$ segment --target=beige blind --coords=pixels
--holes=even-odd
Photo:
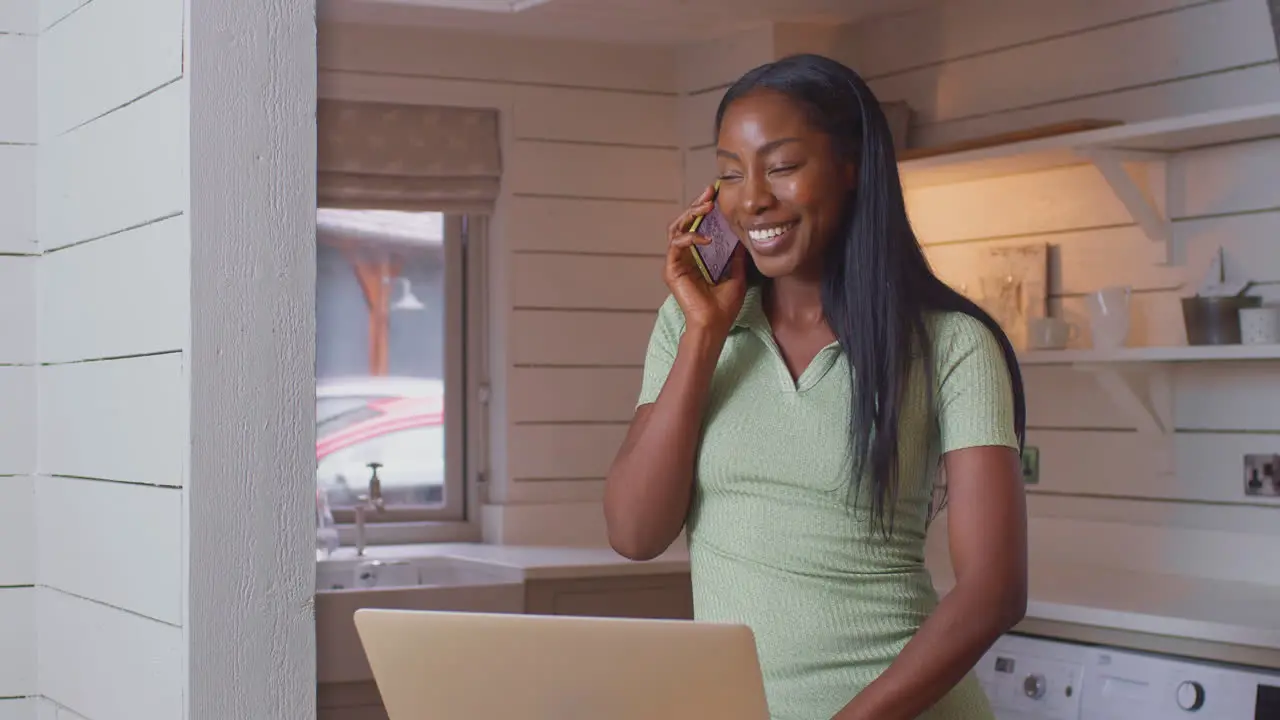
[[[498,194],[501,167],[497,114],[495,110],[328,100],[318,102],[318,200],[322,206],[488,213]]]

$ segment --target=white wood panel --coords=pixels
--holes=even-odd
[[[486,538],[492,538],[495,543],[511,545],[536,545],[566,547],[600,548],[608,546],[607,529],[599,501],[584,502],[560,502],[510,505],[490,505],[483,508],[482,519]]]
[[[0,476],[0,548],[5,549],[0,555],[0,587],[36,584],[36,570],[35,496],[33,480],[30,476]]]
[[[664,258],[532,254],[520,256],[512,269],[512,304],[515,308],[611,310],[656,310],[669,294],[662,278]]]
[[[42,34],[40,44],[40,74],[39,113],[42,139],[53,136],[120,107],[182,75],[183,31],[183,5],[169,0],[96,0]]]
[[[89,720],[82,716],[43,697],[31,698],[34,704],[34,720]],[[4,717],[0,714],[0,718]]]
[[[1019,0],[963,0],[932,4],[913,11],[870,19],[850,26],[844,39],[844,51],[836,56],[869,79],[895,72],[1064,35],[1077,34],[1083,31],[1201,2],[1197,0],[1073,0],[1069,2],[1029,3]]]
[[[187,437],[189,401],[181,353],[49,366],[40,369],[40,473],[125,481],[152,485],[183,486]]]
[[[93,0],[36,0],[39,7],[39,25],[41,29],[46,29],[59,22],[86,5]]]
[[[680,92],[694,93],[712,88],[728,86],[748,70],[775,59],[773,27],[763,26],[728,36],[681,46],[678,51],[678,80]]]
[[[684,155],[683,186],[684,204],[691,204],[704,189],[713,184],[716,178],[717,170],[715,159],[715,152],[713,147],[707,147],[693,150],[687,150]]]
[[[35,310],[37,283],[36,257],[14,257],[0,256],[0,364],[28,364],[35,361],[36,332],[36,315]]]
[[[1251,0],[1226,0],[1190,7],[1180,12],[1155,15],[1141,22],[1110,25],[1088,32],[975,56],[885,78],[871,84],[878,97],[888,100],[907,99],[922,123],[966,117],[1213,72],[1276,59],[1276,51],[1266,6]],[[1028,73],[1025,68],[1039,68],[1042,72]]]
[[[1031,235],[1061,230],[1132,224],[1133,220],[1091,165],[1079,165],[1043,173],[1009,176],[986,180],[926,187],[910,191],[906,196],[911,223],[918,237],[925,243]]]
[[[591,198],[646,200],[678,202],[680,193],[681,153],[678,149],[655,149],[554,142],[517,141],[512,148],[504,169],[504,183],[509,192],[516,194],[551,195]]]
[[[0,720],[58,720],[54,714],[38,715],[38,708],[37,701],[32,698],[6,698],[0,700]]]
[[[164,720],[184,717],[185,657],[182,629],[51,589],[39,588],[38,593],[38,626],[39,638],[38,669],[42,694],[61,705],[74,708],[95,720]]]
[[[42,145],[39,162],[39,224],[42,248],[51,249],[109,234],[185,211],[188,193],[186,129],[190,122],[185,85],[178,81],[141,100]]]
[[[523,139],[543,139],[606,143],[672,148],[681,146],[677,124],[677,96],[605,91],[517,86],[512,89],[515,103],[513,123],[516,137]]]
[[[38,0],[0,0],[0,32],[33,35],[38,32]]]
[[[1054,561],[1159,574],[1173,574],[1280,586],[1279,566],[1264,552],[1252,552],[1260,538],[1250,534],[1149,526],[1120,522],[1096,522],[1039,518],[1030,527],[1029,539],[1030,551],[1033,558],[1032,572],[1050,572]]]
[[[1280,585],[1280,574],[1274,561],[1264,552],[1249,551],[1267,540],[1254,534],[1174,527],[1159,523],[1148,524],[1123,520],[1113,521],[1035,516],[1028,527],[1029,563],[1031,575],[1051,574],[1058,563],[1154,574],[1167,574],[1274,585]],[[929,555],[945,550],[947,515],[944,511],[929,529]],[[1123,501],[1108,500],[1099,502],[1131,509],[1135,504]],[[1035,505],[1036,496],[1032,496],[1028,505]]]
[[[371,74],[338,70],[320,70],[318,74],[317,88],[319,97],[362,102],[376,102],[480,108],[497,108],[509,115],[514,113],[514,94],[519,86],[497,82],[486,83],[457,79]]]
[[[639,202],[604,200],[583,200],[567,198],[515,197],[504,207],[508,230],[503,236],[509,248],[516,251],[525,250],[664,255],[667,244],[667,227],[682,212],[684,205],[676,202]]]
[[[839,52],[848,32],[848,27],[818,20],[811,22],[775,22],[773,26],[774,50],[775,59],[799,53],[813,53],[834,57]],[[900,6],[896,3],[891,3],[895,8],[889,12],[896,11]],[[869,14],[879,11],[872,10]]]
[[[1042,105],[969,118],[914,126],[911,132],[911,145],[918,147],[932,146],[1079,118],[1106,118],[1130,123],[1184,115],[1259,103],[1280,101],[1280,75],[1274,62],[1239,69],[1054,102]]]
[[[1280,279],[1280,211],[1207,218],[1177,222],[1173,227],[1175,242],[1185,251],[1179,264],[1164,264],[1164,245],[1150,241],[1136,225],[1016,237],[1002,240],[925,245],[925,252],[936,273],[955,288],[967,283],[976,290],[990,248],[1038,243],[1050,245],[1049,290],[1051,294],[1080,294],[1110,285],[1128,285],[1141,289],[1169,289],[1184,285],[1188,293],[1200,285],[1220,247],[1225,251],[1227,273],[1263,283]]]
[[[28,587],[14,588],[0,587],[0,618],[5,619],[0,624],[0,697],[19,697],[36,694],[36,664],[35,589]]]
[[[1119,499],[1063,496],[1034,493],[1028,496],[1028,515],[1035,518],[1080,519],[1155,527],[1165,527],[1175,531],[1180,528],[1247,533],[1257,535],[1280,536],[1280,524],[1275,521],[1276,509],[1264,506],[1212,505],[1189,503],[1174,503],[1142,499]]]
[[[0,105],[0,143],[32,143],[36,141],[37,38],[29,35],[5,34],[0,27],[0,98],[5,99]]]
[[[36,192],[37,150],[35,146],[9,145],[0,144],[0,252],[15,253],[33,253],[37,252],[36,229]]]
[[[584,479],[580,478],[563,480],[515,480],[507,489],[503,504],[508,506],[513,505],[548,503],[566,503],[599,502],[604,498],[604,479]]]
[[[1244,495],[1243,453],[1280,453],[1280,435],[1215,433],[1211,434],[1177,433],[1175,441],[1176,476],[1159,475],[1153,470],[1163,450],[1137,433],[1084,431],[1030,430],[1027,443],[1040,449],[1040,483],[1032,491],[1209,502],[1245,503],[1280,506],[1276,499],[1249,497]]]
[[[60,362],[179,350],[187,343],[190,284],[187,216],[178,216],[97,240],[51,252],[42,259],[39,311],[40,355],[42,362]]]
[[[1131,218],[1092,165],[1079,165],[1049,171],[913,189],[905,194],[912,224],[922,243],[929,244],[978,239],[1022,237],[1046,233],[1134,224]],[[1266,141],[1228,146],[1177,156],[1171,164],[1168,184],[1172,217],[1193,219],[1280,207],[1280,171],[1273,157],[1280,156],[1280,141]],[[1194,237],[1213,225],[1199,225],[1191,232],[1180,222],[1175,231]],[[1251,232],[1268,233],[1274,220],[1269,217],[1258,221],[1269,224]]]
[[[656,318],[656,312],[619,313],[599,312],[517,310],[513,312],[508,338],[511,362],[515,365],[641,365]]]
[[[638,368],[517,368],[512,370],[508,410],[510,422],[574,422],[627,421],[631,419],[640,389],[642,371]]]
[[[37,371],[35,367],[0,367],[0,415],[0,474],[7,475],[29,474],[35,472],[36,456],[36,426],[32,419],[36,417],[37,405]]]
[[[1275,409],[1280,403],[1280,384],[1276,380],[1279,369],[1275,363],[1191,364],[1173,371],[1174,427],[1189,430],[1255,432],[1280,432],[1280,415]],[[1035,427],[1050,428],[1136,428],[1132,419],[1119,411],[1110,398],[1088,374],[1063,366],[1026,366],[1021,369],[1027,389],[1028,424]]]
[[[704,147],[715,143],[714,126],[716,113],[726,89],[718,88],[684,96],[680,104],[680,118],[681,136],[684,147]]]
[[[183,590],[182,490],[93,480],[41,477],[36,484],[37,507],[38,569],[40,584],[176,625],[181,623]]]
[[[40,707],[42,712],[52,712],[53,714],[45,717],[41,717],[40,720],[88,720],[88,719],[66,708],[60,707],[53,703],[46,701],[49,710],[45,710],[44,706]]]
[[[319,67],[352,71],[585,88],[624,89],[666,93],[675,92],[675,59],[673,54],[653,51],[650,47],[506,37],[420,27],[383,27],[323,24],[319,36]]]
[[[627,426],[623,424],[590,424],[578,425],[557,424],[553,425],[510,425],[508,456],[508,473],[513,480],[543,479],[604,478],[625,435]]]
[[[1280,137],[1266,140],[1223,146],[1180,154],[1170,164],[1169,182],[1170,214],[1174,217],[1200,216],[1280,207]]]
[[[1198,430],[1280,431],[1280,367],[1275,363],[1233,364],[1229,366],[1188,366],[1175,374],[1175,425],[1180,428]],[[1275,443],[1280,446],[1280,437]]]
[[[1226,271],[1237,276],[1247,277],[1259,281],[1272,281],[1280,279],[1280,211],[1221,216],[1177,222],[1174,226],[1174,239],[1185,249],[1184,272],[1193,283],[1190,287],[1198,287],[1209,268],[1218,248],[1223,248]]]

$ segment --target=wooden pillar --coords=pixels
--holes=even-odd
[[[389,313],[392,282],[398,275],[400,268],[390,253],[383,250],[356,250],[350,246],[343,246],[342,251],[352,268],[361,287],[368,309],[369,341],[369,374],[376,376],[386,376],[389,371]]]

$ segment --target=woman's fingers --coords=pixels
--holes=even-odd
[[[682,233],[671,241],[672,246],[679,249],[686,249],[693,245],[706,245],[711,242],[711,238],[695,233]]]
[[[714,204],[708,201],[690,207],[678,217],[668,228],[669,238],[673,238],[680,234],[688,232],[693,221],[697,216],[704,215],[710,212]]]

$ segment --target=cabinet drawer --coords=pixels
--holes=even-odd
[[[533,614],[668,619],[692,619],[693,613],[690,579],[687,573],[662,575],[553,580],[526,580],[526,613]]]

